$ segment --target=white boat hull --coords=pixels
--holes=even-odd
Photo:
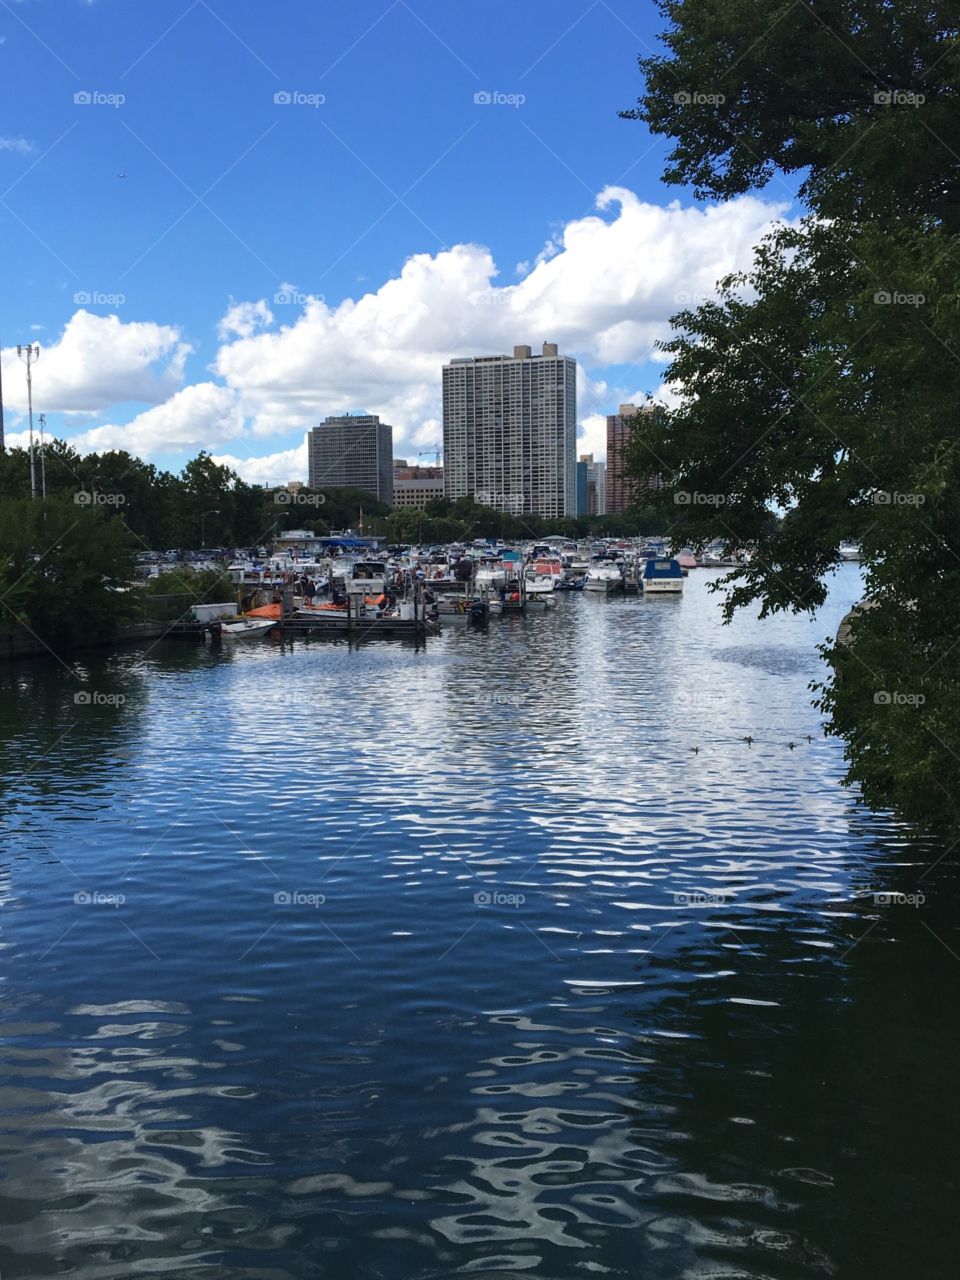
[[[322,629],[338,629],[347,630],[348,624],[347,610],[329,610],[304,608],[296,610],[294,616],[296,622],[301,624],[306,623]],[[354,622],[359,621],[354,614]]]
[[[608,594],[620,589],[623,584],[621,578],[591,578],[588,576],[584,585],[584,591],[602,594]]]
[[[644,594],[656,595],[661,594],[680,594],[683,590],[683,578],[678,579],[643,580],[642,585]]]
[[[277,620],[273,619],[264,622],[253,620],[233,623],[225,622],[220,623],[220,633],[222,639],[252,639],[264,636],[278,625]]]

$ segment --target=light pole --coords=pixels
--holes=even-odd
[[[31,486],[31,499],[36,497],[36,482],[34,452],[32,399],[32,364],[39,359],[40,349],[38,344],[28,344],[24,346],[18,343],[17,350],[18,357],[25,361],[28,393],[29,433],[29,447]]]
[[[45,502],[46,494],[45,463],[45,440],[44,436],[45,422],[45,414],[41,413],[38,417],[38,421],[40,430],[40,458],[41,480],[41,489],[42,501]]]
[[[219,514],[219,509],[211,509],[201,514],[201,544],[204,549],[206,545],[205,538],[205,521],[208,515],[215,514]]]

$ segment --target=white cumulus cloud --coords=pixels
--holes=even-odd
[[[785,206],[750,197],[705,207],[658,206],[646,203],[624,188],[610,187],[597,198],[598,213],[570,222],[520,283],[499,285],[497,265],[486,247],[466,243],[437,254],[411,256],[398,276],[374,291],[332,307],[320,299],[309,298],[295,320],[264,332],[238,335],[220,347],[214,369],[240,398],[257,436],[313,426],[325,414],[361,409],[379,413],[396,428],[397,452],[402,453],[439,435],[440,369],[452,356],[510,351],[515,343],[557,341],[562,352],[576,356],[583,368],[643,364],[655,358],[657,341],[669,333],[668,318],[695,297],[713,295],[717,279],[750,263],[755,244],[785,212]],[[584,418],[597,411],[606,384],[592,385],[584,373],[579,393]]]
[[[608,187],[597,197],[596,210],[554,233],[521,281],[503,284],[489,248],[461,243],[436,254],[410,256],[397,276],[361,296],[330,305],[319,295],[290,288],[273,299],[232,300],[219,325],[220,344],[210,371],[215,380],[183,387],[184,362],[191,349],[177,328],[76,312],[57,343],[44,349],[35,382],[35,408],[99,412],[130,401],[152,405],[126,425],[95,426],[76,441],[82,447],[122,447],[147,454],[231,445],[230,463],[249,479],[284,480],[305,474],[305,455],[289,443],[328,414],[366,410],[393,424],[395,454],[414,458],[441,438],[441,367],[454,356],[509,352],[516,343],[554,342],[579,361],[580,451],[606,453],[599,423],[624,400],[643,401],[644,393],[624,394],[647,378],[654,392],[663,375],[652,371],[657,341],[669,335],[669,317],[703,296],[713,296],[718,279],[750,265],[756,243],[786,214],[787,206],[748,196],[709,206],[653,205],[623,187]],[[23,409],[23,376],[10,349],[3,352],[4,383],[12,409]]]
[[[180,329],[151,322],[122,323],[116,315],[101,316],[80,309],[70,318],[57,342],[43,346],[33,371],[33,397],[35,410],[46,412],[99,412],[125,402],[161,403],[179,389],[183,383],[185,361],[192,348],[182,340]],[[15,347],[2,349],[4,401],[20,412],[27,408],[27,392],[24,371]]]
[[[82,451],[99,452],[111,449],[123,449],[147,459],[151,454],[208,449],[244,434],[244,418],[236,397],[230,389],[211,382],[203,382],[184,387],[165,402],[145,411],[126,424],[95,427],[71,438],[71,443]]]
[[[213,455],[213,460],[220,465],[225,465],[233,469],[248,483],[272,486],[286,483],[293,480],[305,480],[307,475],[307,447],[305,438],[303,443],[293,448],[254,458],[240,458],[228,453]]]
[[[220,322],[218,329],[218,335],[221,341],[228,341],[234,337],[249,338],[261,329],[269,327],[273,322],[274,317],[265,300],[254,302],[232,302],[227,312]]]

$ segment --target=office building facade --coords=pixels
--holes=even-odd
[[[393,488],[392,427],[381,422],[378,415],[348,415],[325,418],[323,423],[311,430],[308,437],[308,458],[309,484],[311,488],[356,487],[367,491],[381,502],[393,505]]]
[[[394,466],[394,505],[397,509],[404,508],[422,509],[431,501],[444,498],[444,472],[442,467]]]
[[[585,516],[603,515],[606,509],[605,478],[606,467],[602,461],[595,461],[593,454],[583,454],[577,463],[578,483],[578,515]]]
[[[576,440],[576,361],[559,354],[556,344],[544,343],[541,354],[533,355],[530,346],[515,346],[513,354],[455,359],[443,367],[444,493],[450,499],[472,497],[475,501],[512,514],[557,517],[577,514]]]

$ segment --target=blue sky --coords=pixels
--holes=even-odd
[[[328,412],[365,408],[398,419],[398,452],[438,437],[439,365],[451,355],[506,347],[514,323],[516,343],[556,339],[584,365],[581,407],[588,443],[595,443],[597,415],[614,410],[619,396],[658,389],[660,368],[649,352],[677,293],[704,290],[708,273],[739,264],[768,220],[785,209],[790,193],[772,191],[720,217],[678,220],[693,197],[659,183],[667,144],[617,116],[639,93],[638,53],[655,46],[658,19],[652,4],[592,3],[447,5],[434,0],[361,0],[347,7],[293,0],[279,7],[237,0],[6,0],[0,7],[0,216],[6,268],[0,308],[8,434],[17,432],[21,376],[9,347],[32,338],[45,348],[36,374],[37,408],[48,406],[50,428],[89,447],[123,443],[170,466],[204,446],[233,459],[275,457],[251,478],[293,465],[305,427]],[[597,195],[611,187],[631,193],[634,230],[605,235],[625,214],[619,197],[596,209]],[[626,291],[617,284],[616,254],[650,263]],[[459,323],[457,287],[479,322]],[[393,289],[412,257],[424,270]],[[591,292],[592,253],[602,288]],[[658,219],[644,211],[681,204]],[[566,244],[580,232],[579,260]]]

